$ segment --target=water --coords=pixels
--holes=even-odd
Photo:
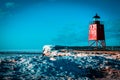
[[[42,54],[41,52],[37,53],[33,53],[25,52],[27,53],[21,52],[0,52],[0,58],[4,57],[8,57],[21,56],[38,56]]]

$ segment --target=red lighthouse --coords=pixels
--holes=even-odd
[[[93,18],[93,20],[89,27],[89,36],[88,43],[89,41],[89,46],[97,47],[98,49],[98,47],[105,48],[106,45],[105,40],[104,26],[104,24],[101,24],[100,18],[101,17],[96,14]]]

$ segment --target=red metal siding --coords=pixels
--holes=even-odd
[[[89,31],[89,40],[105,40],[104,29],[104,25],[100,24],[90,24]]]
[[[89,40],[97,40],[97,24],[91,24],[89,28]]]

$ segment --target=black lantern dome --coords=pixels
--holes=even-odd
[[[97,13],[93,18],[93,22],[96,23],[100,23],[100,15],[99,17]]]

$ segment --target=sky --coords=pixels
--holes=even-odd
[[[90,23],[93,19],[93,17],[96,13],[101,17],[101,21],[103,21],[105,29],[105,33],[106,43],[107,46],[120,46],[120,0],[0,0],[0,50],[28,50],[32,51],[37,50],[41,50],[44,44],[45,45],[49,45],[47,44],[54,45],[59,45],[80,46],[88,46],[88,30]]]

